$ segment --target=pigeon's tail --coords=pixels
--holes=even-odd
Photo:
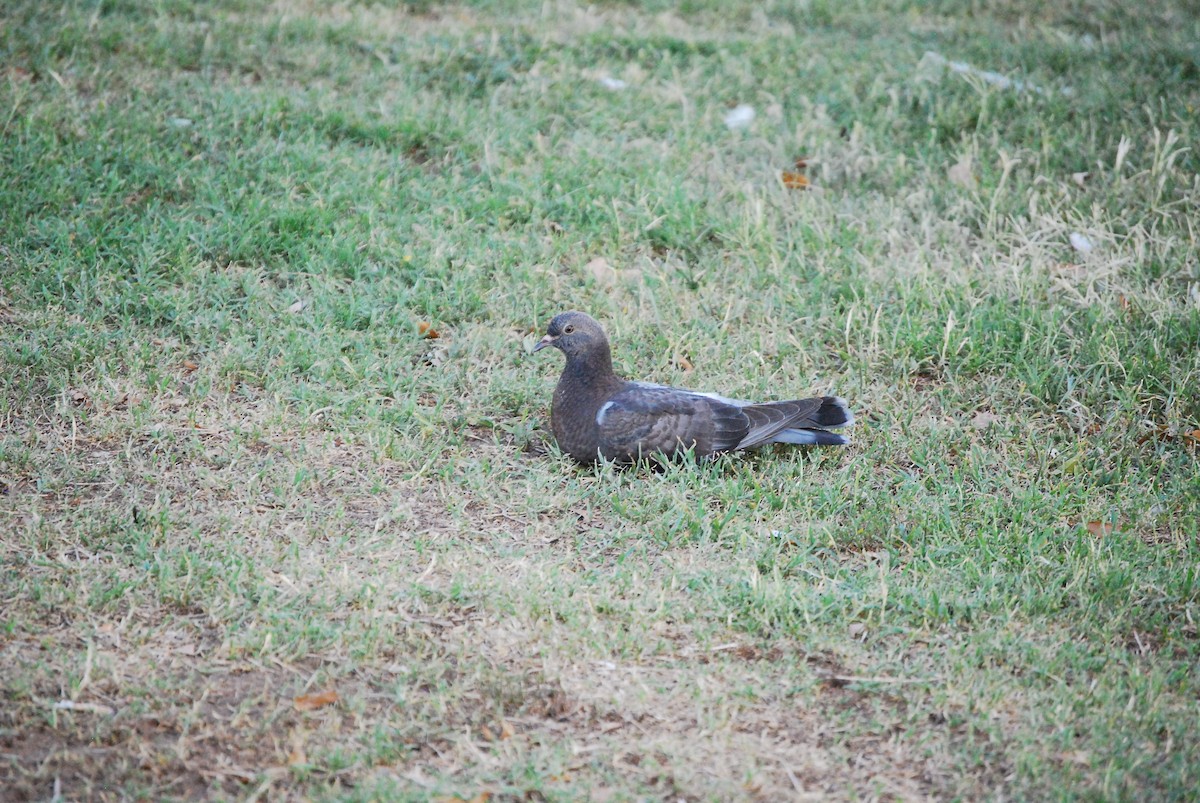
[[[778,432],[773,438],[773,442],[802,445],[845,445],[850,442],[847,436],[827,431],[829,429],[846,427],[854,424],[854,418],[845,400],[839,397],[821,397],[819,407],[802,421],[793,421],[789,427]]]
[[[807,422],[793,422],[793,426],[797,425],[818,427],[824,429],[829,429],[847,427],[854,423],[854,417],[849,408],[846,400],[840,397],[827,396],[820,398],[821,405],[815,412],[811,414]]]
[[[803,429],[789,428],[778,433],[773,437],[773,442],[780,443],[802,445],[818,445],[822,446],[845,445],[850,442],[847,436],[819,429]]]
[[[850,442],[848,437],[827,430],[852,425],[854,418],[843,398],[828,396],[800,400],[747,405],[740,408],[752,421],[753,426],[738,448],[748,448],[767,443],[782,443],[802,445],[844,445]]]

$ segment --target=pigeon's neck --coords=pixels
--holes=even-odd
[[[604,387],[620,381],[613,372],[610,349],[607,346],[590,351],[587,355],[576,355],[568,357],[563,374],[569,376],[573,382],[580,386],[593,387]]]

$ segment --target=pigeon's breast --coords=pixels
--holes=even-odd
[[[594,462],[597,458],[599,446],[599,429],[596,415],[611,393],[578,381],[577,378],[564,376],[557,385],[552,399],[551,420],[552,430],[559,447],[579,462]]]

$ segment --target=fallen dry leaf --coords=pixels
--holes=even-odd
[[[481,729],[481,734],[485,741],[490,741],[488,742],[496,741],[496,736],[492,730],[486,725],[482,725],[480,731]]]
[[[1100,537],[1111,535],[1116,529],[1116,523],[1109,521],[1090,521],[1082,524],[1093,536]]]
[[[423,337],[429,339],[436,339],[440,338],[440,332],[432,327],[430,323],[424,321],[420,321],[417,326],[419,334]]]
[[[148,187],[144,187],[136,191],[128,194],[123,199],[122,203],[126,206],[134,206],[139,205],[149,199],[153,194],[152,188]]]
[[[1000,416],[988,411],[979,411],[974,416],[971,421],[972,426],[979,430],[984,430],[1000,420]]]
[[[195,362],[189,359],[185,359],[182,364],[182,366],[185,372],[189,373],[193,372],[198,369],[199,365]]]
[[[781,175],[783,184],[785,188],[794,189],[804,189],[810,186],[809,182],[806,176],[802,173],[795,172],[784,170]]]
[[[512,738],[515,734],[515,730],[511,724],[506,720],[501,720],[501,728],[500,737],[503,741]]]
[[[694,369],[694,365],[686,356],[677,354],[674,359],[674,364],[686,373],[691,373]]]
[[[467,799],[455,796],[434,798],[437,803],[486,803],[490,800],[492,793],[489,791],[482,791],[471,799]]]
[[[1194,446],[1200,445],[1200,429],[1195,429],[1188,431],[1173,431],[1169,426],[1160,425],[1140,435],[1137,442],[1143,444],[1152,441],[1182,441],[1185,445]]]
[[[7,67],[5,71],[7,77],[14,80],[27,82],[32,80],[33,74],[28,70],[18,66]]]
[[[964,157],[948,169],[947,176],[951,183],[967,188],[973,188],[976,182],[972,170],[972,157],[968,155]]]
[[[602,284],[611,284],[617,277],[617,273],[603,257],[596,257],[589,261],[584,267],[592,277],[598,282]]]
[[[332,690],[322,692],[302,695],[298,696],[293,699],[294,708],[298,711],[312,711],[333,704],[339,700],[339,696],[337,692]]]
[[[806,175],[806,171],[808,166],[808,156],[802,156],[795,159],[793,170],[783,170],[781,176],[784,187],[791,189],[804,189],[809,187],[810,183]]]
[[[52,706],[57,710],[68,710],[105,715],[111,715],[115,713],[115,709],[109,706],[100,704],[75,702],[71,700],[61,700]]]
[[[1079,766],[1090,766],[1092,762],[1091,756],[1088,752],[1080,750],[1075,750],[1062,753],[1061,756],[1063,760]]]

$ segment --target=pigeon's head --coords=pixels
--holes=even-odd
[[[547,327],[547,333],[532,350],[536,352],[548,346],[553,346],[563,352],[568,358],[585,355],[607,347],[607,338],[600,324],[584,312],[568,311],[555,316]]]

